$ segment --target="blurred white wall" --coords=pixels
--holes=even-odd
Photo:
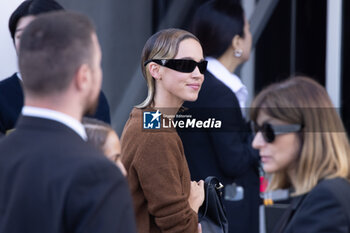
[[[9,18],[12,13],[18,6],[24,0],[2,0],[0,3],[0,60],[0,80],[4,79],[4,78],[8,77],[18,70],[17,65],[17,57],[8,28],[8,22]]]

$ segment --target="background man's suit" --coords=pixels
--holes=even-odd
[[[21,82],[16,73],[10,77],[1,81],[0,84],[0,132],[4,134],[8,130],[13,129],[17,120],[19,116],[24,103],[23,91]],[[98,107],[96,113],[92,117],[96,118],[110,124],[110,112],[108,103],[106,98],[104,94],[101,89],[99,98]]]
[[[117,167],[70,128],[59,122],[42,118],[21,116],[15,131],[0,140],[0,233],[35,233],[90,232],[94,233],[101,232],[105,233],[112,232],[136,232],[131,199],[125,179]]]
[[[237,233],[254,233],[258,232],[258,209],[260,200],[259,193],[258,152],[252,149],[251,144],[252,137],[248,125],[243,118],[239,103],[235,95],[229,88],[207,71],[198,98],[196,102],[187,102],[183,105],[190,109],[182,114],[189,114],[198,119],[203,119],[214,118],[222,121],[223,128],[218,131],[208,129],[194,132],[178,131],[183,142],[185,153],[191,174],[192,180],[204,179],[208,176],[216,176],[226,186],[234,182],[238,185],[244,187],[244,199],[239,201],[224,201],[229,222],[229,231]]]

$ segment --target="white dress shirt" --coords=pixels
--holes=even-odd
[[[242,114],[244,115],[245,109],[244,111],[245,106],[248,96],[248,91],[246,87],[242,82],[238,76],[232,73],[228,70],[216,59],[212,57],[207,57],[206,59],[208,62],[208,68],[207,66],[208,71],[212,74],[219,80],[227,86],[236,96],[238,100],[240,106],[242,110]]]
[[[24,106],[22,109],[22,115],[27,116],[36,117],[53,120],[61,123],[72,129],[74,131],[84,140],[87,141],[87,135],[85,130],[83,126],[79,121],[68,115],[61,112],[56,111],[49,109],[36,107],[28,106]]]
[[[22,80],[23,82],[22,77],[20,72],[15,73],[17,74],[17,76],[21,81],[22,83]]]

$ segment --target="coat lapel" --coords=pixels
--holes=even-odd
[[[282,216],[280,220],[275,227],[273,231],[273,233],[283,233],[294,214],[305,198],[307,194],[303,194],[305,195],[298,196],[293,198],[291,203]]]

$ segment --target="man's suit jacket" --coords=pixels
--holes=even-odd
[[[125,178],[116,166],[107,159],[91,145],[87,143],[76,133],[66,126],[56,121],[40,118],[24,116],[19,119],[16,130],[0,141],[0,233],[35,233],[89,232],[93,233],[100,232],[106,233],[111,232],[136,232],[131,198]]]
[[[204,179],[208,176],[216,176],[225,185],[235,182],[244,188],[244,199],[240,201],[224,201],[229,222],[229,232],[240,233],[258,233],[258,210],[260,201],[259,194],[259,175],[258,171],[259,159],[257,151],[252,149],[251,144],[252,136],[248,125],[243,118],[241,110],[236,96],[229,88],[207,71],[205,77],[199,96],[196,102],[187,102],[183,104],[190,109],[182,114],[188,114],[195,118],[201,118],[204,120],[208,118],[214,118],[222,121],[222,129],[218,130],[194,130],[190,132],[179,130],[179,134],[183,142],[185,153],[191,174],[192,180]]]
[[[321,181],[307,194],[293,198],[290,206],[281,217],[273,232],[276,233],[301,233],[305,232],[310,233],[350,233],[350,182],[342,178],[335,178],[333,179],[326,179]]]
[[[8,130],[13,129],[20,113],[24,103],[24,99],[21,81],[19,79],[16,72],[10,77],[0,82],[0,132],[4,133]],[[96,118],[110,124],[110,112],[108,103],[106,98],[102,90],[100,93],[98,107],[96,113],[92,117]]]

